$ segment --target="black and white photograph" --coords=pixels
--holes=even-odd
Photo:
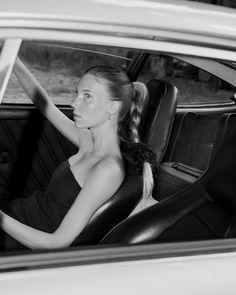
[[[50,0],[0,0],[0,295],[67,295],[71,294],[92,295],[204,295],[235,295],[236,251],[236,0]]]

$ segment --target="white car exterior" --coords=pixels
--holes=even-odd
[[[71,0],[63,1],[49,0],[34,1],[30,0],[15,1],[11,0],[5,1],[1,0],[0,23],[0,40],[7,40],[5,49],[1,52],[0,67],[0,75],[1,97],[3,94],[16,56],[22,39],[74,42],[89,44],[106,45],[162,51],[177,54],[188,54],[198,57],[209,57],[236,61],[236,10],[184,1],[119,0]],[[235,294],[236,255],[235,250],[236,240],[231,240],[144,245],[115,247],[93,247],[77,249],[71,249],[67,251],[29,253],[6,256],[2,253],[0,257],[0,293],[5,295],[36,294],[104,294],[172,294]]]
[[[1,38],[20,38],[49,40],[76,41],[94,44],[117,45],[135,48],[162,50],[177,53],[190,53],[197,56],[204,56],[221,58],[231,60],[235,59],[236,35],[236,16],[233,9],[199,4],[186,1],[123,0],[119,1],[115,0],[70,0],[59,3],[55,0],[38,2],[27,0],[22,2],[12,0],[8,1],[1,1],[0,25]]]

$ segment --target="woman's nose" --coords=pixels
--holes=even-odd
[[[77,109],[79,105],[79,101],[78,98],[77,98],[73,100],[71,104],[71,106],[75,109],[76,107]]]

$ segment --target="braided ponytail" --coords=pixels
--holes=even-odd
[[[143,110],[145,103],[148,98],[147,88],[146,87],[143,83],[139,82],[133,82],[133,94],[130,109],[130,121],[129,125],[130,133],[130,138],[131,142],[136,142],[136,143],[140,141],[138,130],[141,118],[141,114]]]
[[[140,142],[139,134],[138,129],[140,122],[143,109],[148,99],[148,92],[146,87],[143,83],[139,82],[133,82],[134,92],[133,90],[133,95],[131,103],[130,112],[130,121],[129,125],[130,133],[130,138],[131,142],[138,143]],[[152,193],[153,185],[154,187],[154,182],[152,170],[151,165],[147,160],[143,164],[143,200],[147,199]]]

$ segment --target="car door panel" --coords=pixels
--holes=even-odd
[[[45,189],[47,185],[52,173],[57,166],[77,150],[75,146],[71,143],[54,128],[51,123],[47,120],[33,107],[24,107],[18,108],[2,106],[0,110],[0,185],[10,191],[24,196],[29,194],[36,190],[41,190]],[[67,108],[66,113],[70,114]]]
[[[187,112],[187,113],[176,114],[167,151],[161,164],[158,171],[158,191],[155,197],[157,200],[161,200],[184,189],[195,181],[207,170],[224,140],[225,134],[230,132],[235,123],[236,118],[235,113],[211,114],[200,114]]]

